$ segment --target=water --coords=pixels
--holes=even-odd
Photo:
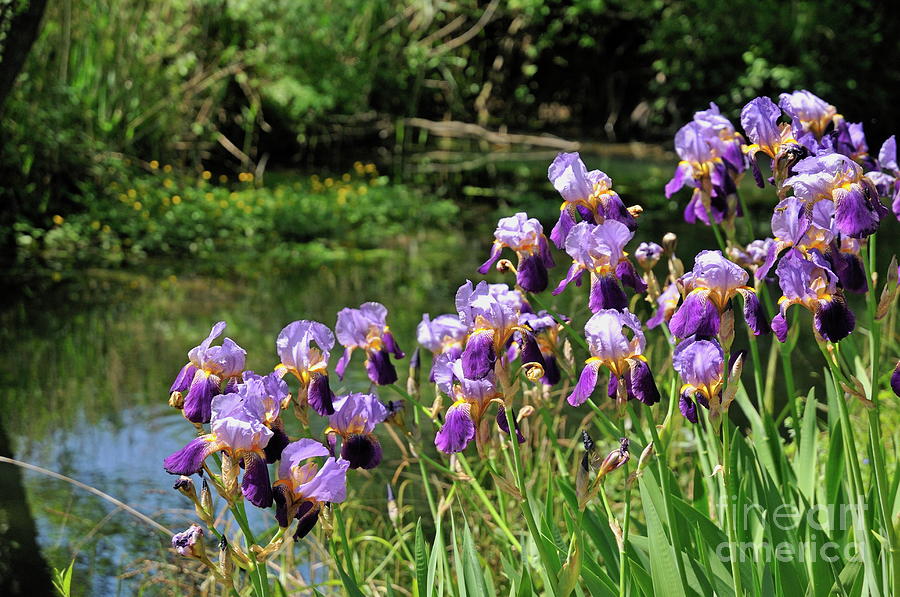
[[[248,351],[248,368],[267,372],[276,362],[273,339],[284,325],[296,319],[316,319],[333,327],[338,309],[375,299],[390,309],[389,322],[404,349],[413,349],[414,329],[424,311],[435,315],[453,310],[454,291],[467,278],[480,279],[475,270],[487,256],[495,217],[526,208],[549,228],[558,213],[558,199],[544,178],[551,155],[538,155],[529,160],[489,162],[467,171],[420,157],[411,178],[431,195],[454,196],[463,206],[464,216],[445,233],[419,232],[404,250],[375,264],[346,263],[329,269],[274,271],[261,264],[257,271],[224,272],[221,276],[193,274],[190,263],[167,263],[137,271],[87,271],[76,279],[55,286],[18,288],[8,294],[0,319],[0,378],[3,382],[2,425],[16,458],[62,473],[115,496],[172,529],[182,530],[194,517],[181,496],[170,489],[173,479],[161,469],[162,459],[192,438],[193,430],[166,402],[168,385],[186,359],[186,351],[203,339],[214,321],[227,320],[229,335]],[[77,583],[85,594],[157,594],[172,590],[176,574],[168,566],[181,564],[165,550],[169,540],[110,504],[65,483],[26,470],[19,481],[14,468],[0,464],[0,479],[8,488],[2,514],[22,521],[25,536],[32,518],[38,541],[29,553],[28,536],[15,546],[29,557],[15,573],[38,581],[48,575],[33,551],[36,546],[50,566],[62,568],[75,558]],[[607,170],[627,204],[639,203],[648,207],[635,241],[659,239],[668,230],[679,232],[683,256],[714,245],[711,230],[684,226],[678,202],[661,202],[661,188],[674,162],[606,155],[589,158],[589,166]],[[384,512],[383,487],[393,471],[389,441],[383,436],[388,461],[364,482],[374,489],[355,499]],[[584,316],[583,295],[568,290],[556,303],[563,310]],[[358,355],[345,388],[366,389]],[[22,502],[13,491],[23,486],[29,509],[14,511]],[[758,200],[771,206],[771,198],[748,190],[752,205]],[[879,247],[886,255],[892,248],[887,238]],[[561,265],[550,276],[555,281],[564,274]],[[190,592],[189,584],[175,592]],[[302,553],[313,559],[318,552]]]

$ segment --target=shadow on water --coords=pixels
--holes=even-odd
[[[37,528],[30,509],[21,473],[17,467],[0,463],[0,594],[10,597],[41,595],[50,595],[52,591],[49,569],[37,541]],[[14,458],[5,426],[0,420],[0,455]]]

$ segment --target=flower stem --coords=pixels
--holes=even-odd
[[[519,449],[514,430],[516,429],[511,408],[506,408],[505,413],[511,434],[509,439],[512,446],[514,471],[517,485],[522,497],[522,508],[529,531],[536,543],[544,570],[549,586],[545,587],[546,594],[556,595],[556,587],[554,583],[556,577],[555,568],[552,564],[552,558],[541,535],[536,523],[530,501],[528,489],[522,471],[520,460]]]

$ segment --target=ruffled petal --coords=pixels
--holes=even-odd
[[[318,415],[325,416],[329,416],[335,413],[333,406],[334,395],[330,388],[328,375],[313,373],[310,380],[307,395],[307,402]]]
[[[837,342],[849,335],[855,327],[855,316],[846,304],[842,297],[836,297],[831,300],[820,304],[814,315],[814,325],[817,332],[828,341]]]
[[[463,372],[465,377],[471,379],[482,379],[493,371],[497,356],[494,348],[493,339],[494,331],[486,330],[471,334],[461,355]]]
[[[470,413],[470,405],[466,403],[459,403],[451,406],[447,411],[444,424],[435,437],[435,445],[440,451],[448,454],[463,451],[475,436],[475,426]]]
[[[704,292],[696,291],[689,293],[682,304],[673,315],[669,323],[670,330],[675,337],[684,338],[692,335],[711,336],[716,336],[719,330],[720,316],[717,308]]]

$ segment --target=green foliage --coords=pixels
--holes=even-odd
[[[450,201],[428,200],[400,185],[389,185],[387,177],[379,176],[373,165],[356,163],[354,171],[333,178],[314,176],[301,182],[255,186],[250,173],[240,173],[238,182],[229,184],[225,175],[215,183],[207,170],[200,177],[179,176],[168,166],[137,175],[129,165],[108,174],[115,180],[83,198],[82,210],[68,216],[54,215],[48,228],[21,222],[15,226],[21,264],[49,267],[58,271],[76,266],[134,264],[152,255],[210,263],[210,267],[231,267],[236,263],[268,258],[283,265],[324,263],[346,259],[349,251],[386,250],[401,247],[411,231],[444,227],[458,211]]]
[[[71,588],[72,578],[75,561],[73,559],[66,568],[60,570],[55,568],[53,570],[53,585],[60,597],[71,597]]]

